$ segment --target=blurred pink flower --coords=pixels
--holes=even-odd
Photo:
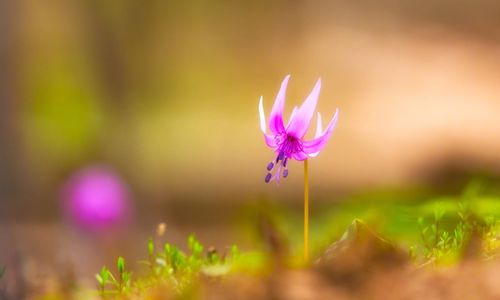
[[[316,157],[324,147],[329,139],[335,127],[338,116],[338,108],[324,132],[322,126],[321,116],[318,111],[316,134],[314,139],[307,141],[303,138],[308,130],[315,110],[321,86],[321,79],[318,80],[312,91],[300,107],[294,107],[286,128],[283,119],[283,114],[286,90],[290,75],[287,75],[282,83],[269,117],[269,127],[271,134],[267,134],[265,116],[263,106],[263,100],[262,96],[259,103],[260,125],[266,144],[277,153],[276,159],[270,162],[267,167],[268,173],[265,178],[265,182],[270,182],[273,178],[278,180],[282,175],[285,179],[288,175],[288,170],[287,166],[288,160],[293,159],[300,161],[306,160],[309,157]],[[274,175],[270,172],[276,170]]]
[[[127,186],[115,172],[108,168],[103,166],[93,166],[82,169],[70,178],[63,188],[62,195],[65,213],[67,218],[73,223],[84,229],[95,231],[114,228],[124,224],[128,219],[131,213],[130,196]]]

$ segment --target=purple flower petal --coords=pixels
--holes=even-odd
[[[289,127],[291,122],[296,114],[299,108],[297,107],[299,106],[295,106],[293,109],[288,122],[287,127],[287,128]]]
[[[277,147],[277,143],[275,137],[272,135],[264,134],[264,137],[266,145],[271,148],[275,148]]]
[[[306,160],[308,157],[309,156],[305,153],[301,151],[297,152],[296,152],[292,154],[292,156],[295,160],[300,161]]]
[[[317,138],[321,136],[323,132],[322,125],[322,120],[321,115],[318,111],[317,116],[317,124],[315,136],[314,138]],[[309,157],[315,157],[321,152],[317,151],[319,152],[316,152],[308,154]]]
[[[318,138],[323,132],[322,125],[322,118],[320,113],[318,111],[317,116],[317,124],[315,136],[314,138]]]
[[[303,149],[308,155],[312,155],[315,156],[317,152],[321,151],[326,144],[332,133],[334,129],[338,119],[338,116],[339,110],[337,109],[335,114],[330,122],[327,127],[323,134],[310,141],[303,141]]]
[[[287,75],[282,83],[271,111],[269,122],[270,131],[275,134],[281,133],[285,130],[283,120],[283,116],[284,106],[285,102],[286,90],[290,75]]]
[[[321,87],[321,79],[318,79],[313,89],[309,95],[293,117],[290,122],[286,130],[290,134],[300,139],[304,136],[308,129],[315,110],[319,94]]]

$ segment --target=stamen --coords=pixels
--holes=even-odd
[[[269,183],[270,179],[271,181],[272,175],[271,173],[268,173],[265,178],[265,182],[268,183]]]
[[[285,153],[284,151],[281,151],[278,156],[277,158],[277,162],[284,159]]]
[[[265,178],[265,182],[267,183],[275,179],[278,185],[281,177],[286,178],[288,177],[289,172],[287,168],[288,161],[292,156],[292,154],[298,151],[301,147],[300,142],[296,138],[292,137],[286,137],[280,144],[277,157],[267,165],[267,169],[268,173]]]

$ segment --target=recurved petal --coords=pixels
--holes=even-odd
[[[266,123],[264,110],[263,105],[263,98],[261,95],[259,102],[259,114],[260,126],[261,130],[265,135],[266,133]]]
[[[329,139],[336,125],[338,118],[339,110],[337,109],[335,114],[325,130],[321,135],[310,141],[303,141],[303,151],[312,157],[316,156],[324,147]]]
[[[293,109],[288,122],[287,127],[287,129],[290,124],[291,120],[293,120],[294,117],[298,110],[298,108],[296,105]]]
[[[287,133],[291,134],[298,138],[303,138],[307,131],[310,125],[311,120],[315,110],[321,87],[321,79],[318,79],[313,89],[309,95],[294,115],[286,129]]]
[[[317,116],[317,125],[316,129],[315,138],[317,138],[321,135],[323,131],[322,126],[322,120],[321,115],[318,111]]]
[[[285,103],[286,91],[290,75],[287,75],[282,83],[271,111],[269,122],[270,131],[275,134],[280,133],[284,131],[283,112]]]
[[[298,161],[302,161],[307,159],[308,157],[309,156],[305,153],[301,151],[300,152],[296,152],[292,154],[293,159],[294,159]]]
[[[266,145],[271,148],[275,148],[277,147],[277,143],[274,135],[264,134],[264,137]]]
[[[308,154],[307,153],[308,157],[313,158],[319,155],[320,152],[315,152],[313,153]]]
[[[322,125],[322,119],[320,114],[318,111],[317,116],[317,123],[315,137],[313,138],[317,138],[320,137],[323,132]],[[309,153],[308,156],[311,157],[316,157],[319,153],[320,152],[315,152],[313,153]]]

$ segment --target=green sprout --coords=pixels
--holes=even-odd
[[[119,257],[117,261],[117,267],[119,275],[119,279],[117,283],[118,287],[118,292],[121,294],[126,293],[130,287],[130,281],[132,273],[130,272],[126,272],[125,269],[125,261],[123,257]]]
[[[436,204],[432,217],[418,217],[418,223],[420,232],[420,236],[424,247],[424,255],[427,260],[432,261],[437,264],[446,264],[454,262],[461,258],[480,254],[487,259],[497,257],[500,244],[497,237],[498,231],[498,223],[496,217],[492,216],[481,217],[478,213],[473,210],[471,199],[475,199],[477,191],[476,189],[468,189],[455,208],[449,206],[446,210],[444,205]]]
[[[100,273],[96,274],[95,276],[98,282],[99,288],[99,294],[103,299],[105,296],[105,289],[108,283],[110,283],[110,279],[113,279],[111,280],[115,281],[112,274],[111,273],[107,268],[103,266],[101,269]]]
[[[147,249],[148,259],[140,262],[145,265],[151,270],[147,276],[132,280],[131,273],[126,270],[125,261],[123,257],[119,257],[117,261],[118,276],[115,278],[111,272],[104,266],[96,276],[99,288],[99,295],[104,298],[108,295],[141,295],[149,289],[159,285],[165,285],[171,287],[173,291],[179,295],[184,295],[193,289],[198,282],[201,275],[211,278],[219,277],[226,274],[231,270],[231,266],[241,255],[238,248],[234,245],[230,247],[230,253],[227,255],[222,255],[213,247],[206,248],[194,235],[190,235],[187,240],[187,246],[188,252],[184,252],[178,247],[169,243],[163,244],[163,251],[156,251],[156,246],[153,239],[149,239],[147,243]]]

